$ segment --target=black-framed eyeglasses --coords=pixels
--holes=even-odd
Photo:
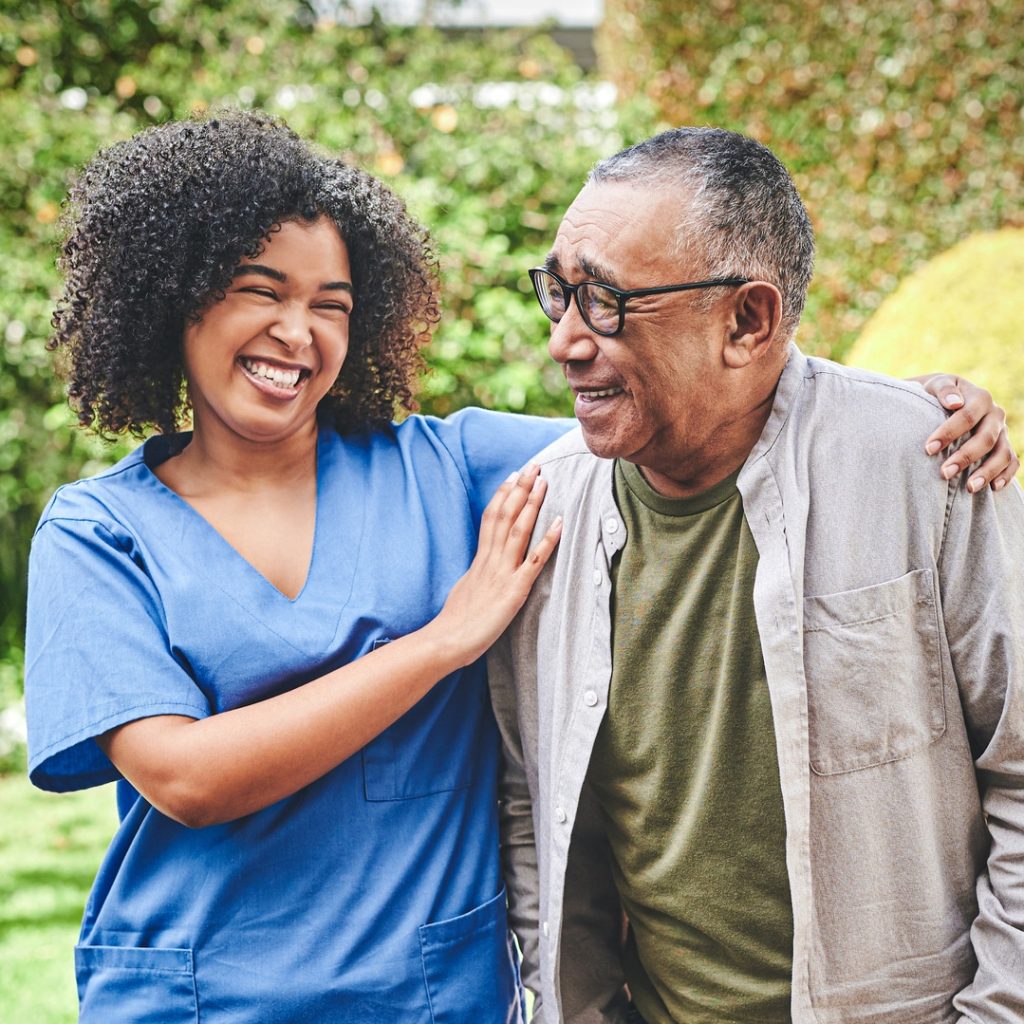
[[[621,332],[624,326],[626,301],[633,297],[714,287],[738,286],[749,283],[749,278],[729,277],[639,289],[623,290],[601,282],[585,281],[573,285],[551,271],[540,267],[528,270],[538,301],[546,316],[557,324],[565,314],[574,296],[583,322],[595,333],[604,336],[612,336]]]

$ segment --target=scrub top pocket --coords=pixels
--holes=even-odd
[[[804,656],[808,698],[810,766],[817,775],[832,775],[873,767],[905,758],[936,741],[945,731],[945,713],[937,615],[931,570],[921,569],[878,585],[804,599]]]
[[[394,801],[463,789],[472,785],[482,762],[481,736],[493,743],[492,724],[482,720],[490,711],[475,692],[483,687],[482,672],[475,670],[459,672],[441,681],[409,711],[362,749],[365,795],[367,801]]]
[[[74,950],[80,1009],[79,1024],[109,1024],[120,1021],[136,1024],[198,1024],[198,1010],[191,949],[96,946],[79,946]]]
[[[507,923],[506,892],[503,888],[495,898],[459,917],[422,926],[419,930],[424,973],[433,1024],[523,1024],[524,1015],[518,965]]]

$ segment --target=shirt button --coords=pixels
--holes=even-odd
[[[610,517],[605,520],[605,529],[610,534],[614,534],[619,528],[619,521],[613,517]]]
[[[599,569],[595,569],[593,575],[594,586],[600,587],[603,579],[603,575]]]
[[[554,815],[557,822],[562,823],[566,822],[567,816],[565,809],[561,806],[555,807]]]
[[[585,705],[592,707],[598,704],[598,697],[595,691],[591,690],[587,690],[584,694],[583,698]]]
[[[547,920],[543,921],[541,926],[544,937],[548,937],[549,933],[549,925]]]

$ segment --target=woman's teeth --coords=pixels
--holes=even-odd
[[[296,386],[301,375],[301,369],[285,369],[262,362],[242,358],[241,362],[244,368],[252,375],[260,378],[282,388],[292,388]]]

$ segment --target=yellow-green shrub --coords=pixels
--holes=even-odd
[[[1019,446],[1024,435],[1024,345],[1021,338],[1020,298],[1024,295],[1024,229],[1009,228],[997,231],[976,233],[945,252],[907,278],[879,308],[850,351],[847,363],[897,376],[915,375],[936,369],[964,375],[988,387],[1007,411],[1011,432]]]

